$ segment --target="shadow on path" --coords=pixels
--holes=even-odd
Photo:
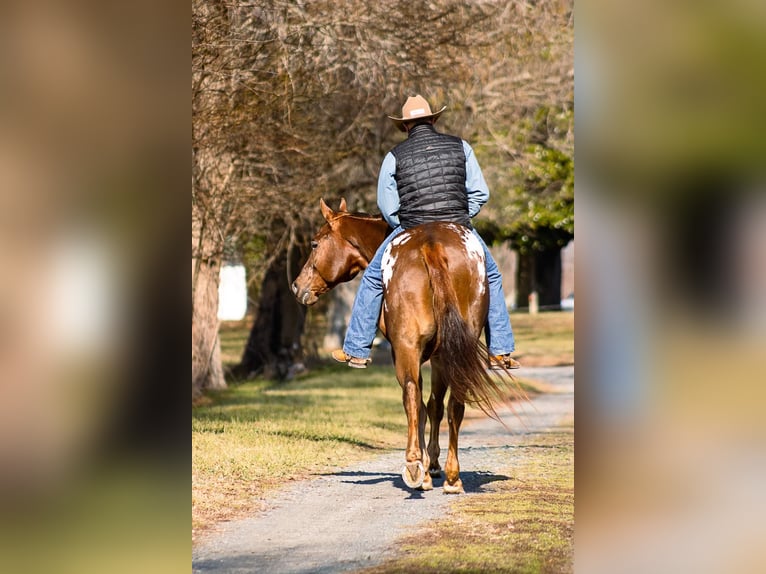
[[[387,482],[406,493],[410,494],[414,498],[420,498],[423,491],[414,491],[406,486],[400,474],[387,472],[351,471],[342,471],[323,475],[328,476],[348,477],[349,478],[340,482],[359,485],[376,485]],[[462,471],[460,475],[466,493],[477,493],[484,492],[483,486],[496,481],[512,480],[512,478],[505,475],[482,471]],[[445,481],[443,474],[438,477],[433,477],[434,489],[441,488]]]

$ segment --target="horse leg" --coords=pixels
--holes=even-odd
[[[422,400],[422,373],[419,373],[419,393],[421,398],[420,403],[418,425],[418,432],[419,446],[421,450],[421,460],[424,468],[428,470],[430,458],[428,453],[425,449],[426,442],[425,439],[425,428],[427,417],[427,411],[426,406]],[[424,491],[433,490],[432,476],[427,472],[425,472],[422,485],[419,488]]]
[[[423,462],[424,452],[421,447],[420,439],[421,431],[421,412],[425,416],[425,408],[423,404],[421,388],[419,384],[420,378],[418,354],[410,353],[411,357],[405,358],[404,354],[397,353],[397,362],[396,366],[397,378],[402,388],[403,405],[407,416],[408,424],[408,434],[405,465],[402,471],[402,476],[406,485],[414,489],[419,488],[423,485],[426,473]]]
[[[444,414],[444,399],[447,389],[442,376],[441,371],[432,359],[431,393],[429,399],[427,408],[430,425],[430,433],[427,451],[430,460],[429,469],[429,474],[433,477],[441,475],[441,467],[438,460],[440,455],[439,434],[440,425]]]
[[[464,493],[462,482],[459,477],[458,444],[458,438],[460,426],[464,417],[465,404],[457,402],[451,394],[448,403],[449,446],[445,469],[446,481],[443,488],[445,494],[453,494]]]

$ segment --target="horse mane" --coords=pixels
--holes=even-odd
[[[365,212],[336,212],[332,220],[335,221],[341,218],[346,217],[350,217],[356,219],[375,221],[383,220],[382,214],[369,214]]]

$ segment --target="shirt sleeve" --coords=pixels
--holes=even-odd
[[[381,166],[378,179],[377,198],[378,206],[382,215],[392,228],[398,227],[399,223],[398,213],[400,204],[397,185],[394,176],[396,169],[396,160],[394,155],[389,152],[385,157]]]
[[[486,182],[472,148],[464,139],[463,141],[463,147],[466,158],[466,189],[468,197],[469,216],[472,218],[478,214],[482,206],[488,201],[490,193]]]

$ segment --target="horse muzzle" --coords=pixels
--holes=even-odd
[[[300,289],[296,282],[293,282],[291,286],[291,290],[298,301],[303,305],[310,306],[316,303],[319,297],[308,288]]]

